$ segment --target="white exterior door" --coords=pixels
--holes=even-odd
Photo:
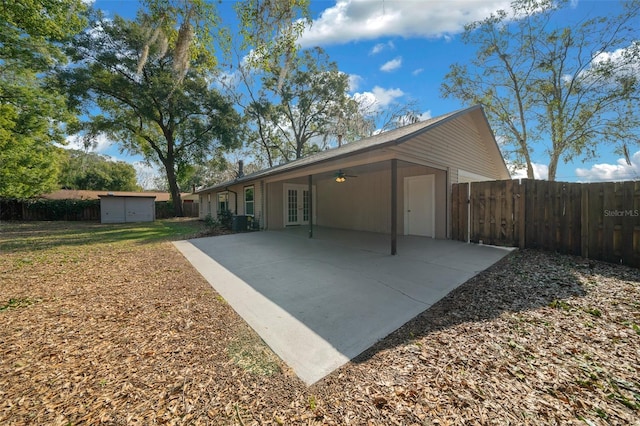
[[[405,235],[414,235],[430,237],[434,237],[435,223],[435,204],[434,200],[435,184],[435,175],[423,175],[419,176],[406,177],[404,180],[404,205],[405,209],[404,220],[404,230]]]
[[[309,223],[310,215],[309,190],[308,186],[303,185],[285,184],[284,187],[284,222],[285,226],[303,225]],[[315,191],[315,187],[313,187],[314,193]]]

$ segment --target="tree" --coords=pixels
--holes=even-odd
[[[113,20],[103,20],[99,15],[93,26],[74,41],[74,56],[79,63],[60,75],[62,82],[74,99],[81,102],[90,118],[84,124],[83,132],[88,143],[97,135],[104,134],[120,143],[122,150],[143,155],[147,161],[157,163],[163,167],[173,202],[175,216],[183,216],[179,182],[194,164],[202,164],[219,152],[239,145],[238,131],[241,121],[231,103],[212,87],[216,60],[208,46],[200,45],[201,39],[194,36],[211,27],[200,21],[209,17],[209,4],[205,2],[184,2],[185,8],[168,8],[165,0],[152,3],[165,9],[151,9],[152,15],[139,14],[137,21],[129,21],[116,16]],[[91,114],[92,107],[99,107],[99,113]],[[154,15],[159,10],[166,12],[162,16]]]
[[[61,155],[65,158],[61,162],[63,166],[60,174],[59,183],[59,187],[68,189],[87,190],[130,191],[137,191],[140,189],[136,182],[136,173],[135,169],[132,165],[122,161],[110,161],[107,157],[94,153],[87,152],[79,150],[62,150]]]
[[[297,39],[311,22],[309,11],[310,0],[249,0],[236,3],[235,7],[240,23],[240,50],[252,49],[251,53],[245,57],[246,66],[250,69],[256,69],[277,75],[277,86],[280,87],[291,70],[298,51]]]
[[[623,2],[623,14],[587,19],[574,26],[558,26],[557,14],[569,1],[535,0],[515,0],[510,13],[501,11],[484,20],[467,25],[462,37],[465,42],[478,48],[471,66],[456,64],[452,65],[441,88],[444,97],[455,97],[471,104],[482,104],[499,139],[503,142],[506,153],[518,165],[526,165],[528,178],[533,178],[532,152],[540,145],[547,143],[548,179],[555,180],[558,160],[568,161],[576,157],[592,157],[596,155],[596,147],[603,142],[618,144],[619,149],[627,153],[626,143],[638,139],[637,132],[640,127],[640,88],[637,72],[640,62],[640,47],[636,25],[640,11],[640,1]]]
[[[277,50],[268,58],[263,58],[265,64],[262,68],[240,56],[234,73],[228,75],[224,82],[228,92],[244,111],[251,131],[244,138],[249,141],[241,155],[252,160],[247,166],[262,168],[289,161],[342,143],[346,143],[373,135],[377,131],[385,131],[419,121],[420,117],[414,102],[403,103],[397,102],[382,106],[372,95],[349,95],[349,77],[338,69],[323,49],[317,47],[299,52],[295,58],[277,56],[282,53]]]
[[[86,8],[82,0],[24,0],[19,2],[4,2],[0,8],[0,196],[20,198],[26,198],[50,191],[55,187],[59,170],[54,142],[64,143],[64,123],[73,119],[69,113],[64,97],[50,85],[48,77],[55,67],[66,63],[66,58],[61,49],[61,44],[65,43],[76,33],[83,29],[86,21],[84,15]]]
[[[249,140],[253,142],[257,156],[265,156],[269,167],[282,161],[287,162],[324,149],[327,145],[329,135],[337,135],[341,115],[354,108],[354,102],[348,95],[348,76],[337,69],[337,65],[330,61],[323,49],[316,48],[300,52],[283,79],[279,68],[273,68],[261,76],[261,87],[256,94],[251,90],[248,73],[243,75],[250,95],[250,101],[245,107],[245,113],[252,125],[253,132],[249,135]]]
[[[418,104],[416,100],[410,100],[406,102],[402,102],[394,101],[383,106],[379,102],[376,98],[369,95],[354,96],[354,104],[357,109],[349,113],[342,119],[345,132],[352,134],[351,139],[373,136],[374,133],[381,133],[421,121],[421,114],[418,109]]]

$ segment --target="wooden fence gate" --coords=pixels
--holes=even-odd
[[[452,238],[463,241],[524,248],[537,248],[640,267],[640,182],[570,183],[523,179],[454,184],[452,190]]]

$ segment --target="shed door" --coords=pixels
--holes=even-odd
[[[107,198],[101,198],[101,223],[125,223],[125,199],[121,197],[109,197]]]
[[[404,200],[405,211],[404,220],[405,235],[414,235],[432,237],[434,236],[435,220],[434,184],[435,182],[434,175],[424,175],[418,176],[406,177],[404,181]]]
[[[153,211],[154,203],[152,199],[127,198],[126,201],[126,222],[142,222],[153,221]]]

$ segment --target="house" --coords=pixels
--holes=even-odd
[[[253,217],[263,229],[275,230],[293,226],[308,226],[312,237],[314,225],[333,228],[391,234],[392,240],[392,254],[395,254],[394,240],[397,235],[415,235],[443,239],[450,238],[451,229],[450,210],[451,185],[458,182],[510,179],[509,173],[482,108],[474,106],[373,136],[265,170],[244,176],[240,174],[237,179],[197,191],[200,199],[200,217],[213,216],[224,210],[231,210],[233,214]]]

